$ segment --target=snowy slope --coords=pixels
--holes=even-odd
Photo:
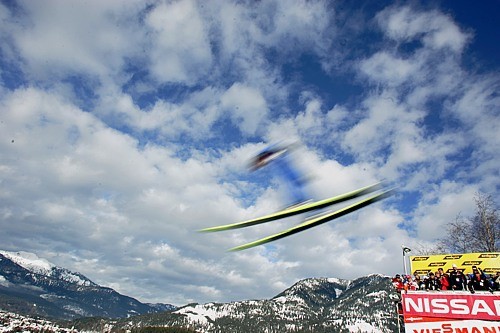
[[[4,251],[0,250],[0,253],[14,262],[32,272],[44,275],[50,275],[53,267],[56,267],[45,259],[41,259],[35,254],[23,251],[19,252],[12,252]]]
[[[39,257],[35,254],[23,251],[15,252],[4,251],[0,250],[0,254],[11,260],[20,266],[31,272],[52,278],[58,279],[64,281],[82,286],[96,286],[98,285],[79,273],[72,272],[64,268],[58,267],[51,263],[47,260]]]
[[[328,332],[349,333],[353,332],[390,333],[397,331],[397,315],[394,308],[394,300],[397,296],[388,277],[377,275],[371,275],[351,281],[332,278],[310,278],[298,282],[275,297],[267,300],[256,300],[225,303],[191,304],[169,313],[130,318],[116,324],[115,329],[131,330],[135,328],[147,326],[170,326],[189,327],[199,332],[209,333],[230,332],[238,333],[301,332]]]
[[[157,304],[151,305],[142,303],[135,299],[118,293],[112,289],[100,286],[79,273],[72,272],[64,268],[58,267],[32,253],[0,251],[0,308],[7,310],[11,309],[23,314],[31,314],[62,319],[69,319],[81,317],[96,316],[115,318],[132,316],[140,314],[162,312],[176,307],[168,304]]]
[[[32,254],[20,252],[12,253],[0,250],[0,305],[10,303],[15,296],[18,308],[23,307],[30,313],[50,315],[61,317],[74,318],[82,316],[103,316],[123,319],[105,321],[106,325],[113,326],[114,330],[132,330],[144,326],[188,327],[199,332],[209,333],[232,332],[236,333],[303,332],[329,332],[348,333],[355,332],[388,333],[397,331],[397,317],[394,306],[394,300],[397,296],[389,278],[381,275],[373,275],[362,277],[352,281],[333,278],[312,278],[301,280],[271,299],[253,300],[225,303],[192,304],[176,309],[164,307],[168,305],[147,305],[117,293],[111,289],[83,283],[70,283],[68,276],[75,276],[84,281],[91,281],[78,273],[72,273]],[[2,303],[2,294],[6,297],[7,302]],[[144,315],[131,317],[139,313]]]
[[[56,324],[50,321],[40,319],[36,319],[5,311],[0,309],[0,333],[21,332],[42,332],[65,333],[76,333],[77,331],[73,329],[64,328],[60,327]]]

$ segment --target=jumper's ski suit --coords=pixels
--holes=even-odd
[[[252,162],[252,169],[258,169],[266,165],[270,165],[273,169],[284,181],[287,186],[289,195],[290,195],[293,204],[298,204],[306,201],[311,198],[307,196],[304,189],[305,183],[304,178],[292,164],[289,154],[289,147],[279,147],[275,145],[272,145],[263,150],[256,156]]]

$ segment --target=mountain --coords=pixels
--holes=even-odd
[[[395,303],[398,297],[389,278],[381,275],[371,275],[352,280],[332,278],[311,278],[302,280],[270,299],[241,301],[226,303],[189,304],[179,308],[163,304],[144,304],[134,299],[120,294],[109,288],[101,287],[84,276],[53,265],[35,255],[23,252],[0,252],[0,323],[17,322],[30,322],[27,318],[40,316],[72,320],[59,326],[72,328],[71,332],[130,331],[134,332],[151,331],[150,327],[162,327],[163,332],[168,330],[164,327],[171,327],[173,332],[226,333],[321,332],[361,332],[386,333],[398,331],[398,319]],[[49,325],[37,319],[31,319],[31,325]],[[27,317],[15,319],[18,313]],[[64,328],[59,328],[51,330],[64,332]]]
[[[366,332],[381,333],[398,332],[398,319],[394,302],[398,298],[389,278],[379,275],[370,275],[353,281],[330,278],[311,278],[300,281],[281,293],[268,300],[253,300],[225,303],[190,304],[171,312],[145,315],[107,323],[116,330],[132,331],[147,327],[186,327],[199,332],[209,333],[286,332]],[[90,327],[73,322],[72,326],[86,329]]]
[[[0,251],[0,308],[17,313],[62,319],[70,319],[95,316],[111,318],[127,317],[149,313],[153,313],[175,309],[173,305],[163,304],[144,304],[133,298],[122,295],[110,288],[100,286],[81,274],[54,265],[44,259],[38,258],[35,254],[24,252],[14,252]]]

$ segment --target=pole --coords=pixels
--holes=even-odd
[[[405,276],[408,275],[407,265],[406,254],[407,253],[411,251],[411,249],[403,245],[402,246],[403,256],[403,260],[404,272]]]
[[[404,246],[403,249],[403,259],[404,273],[406,277],[407,274],[406,259],[406,254],[404,250]]]
[[[397,323],[398,333],[401,333],[401,319],[399,311],[399,303],[397,302],[395,302],[396,310],[397,319]]]

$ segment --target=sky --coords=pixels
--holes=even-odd
[[[33,252],[57,265],[80,272],[95,282],[144,302],[183,304],[271,298],[303,278],[328,277],[351,279],[373,273],[391,275],[403,272],[402,244],[416,251],[433,248],[457,214],[473,215],[475,193],[490,194],[498,205],[500,150],[500,83],[498,19],[499,1],[366,1],[155,1],[149,0],[111,1],[4,1],[0,2],[0,250]],[[229,248],[264,237],[301,222],[299,217],[222,233],[197,233],[199,229],[244,220],[273,212],[287,205],[286,187],[269,168],[250,173],[247,162],[269,143],[295,143],[294,163],[309,178],[308,191],[315,200],[329,197],[383,180],[398,187],[396,195],[347,216],[281,240],[241,252],[227,252]]]

